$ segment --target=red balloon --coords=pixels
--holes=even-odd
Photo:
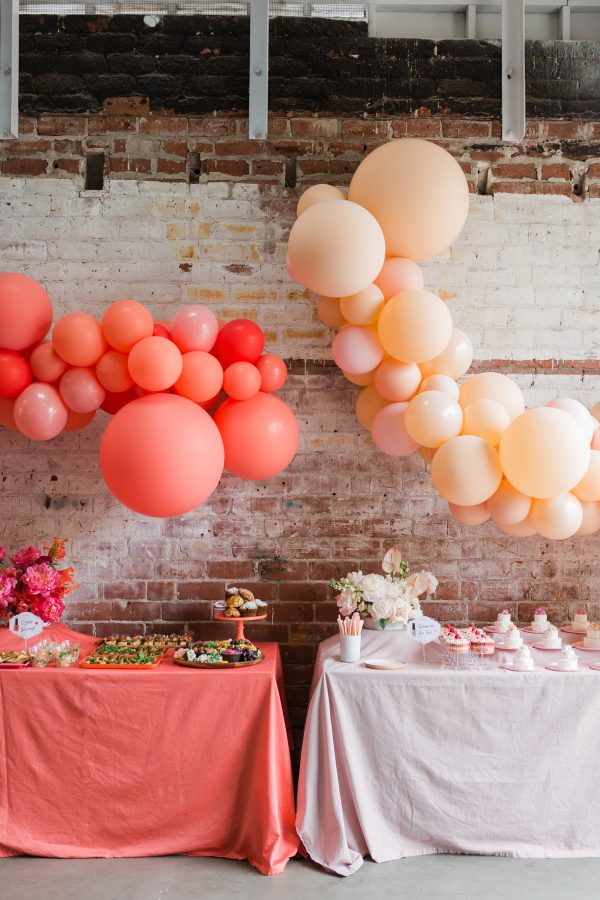
[[[280,389],[285,383],[287,379],[287,369],[285,364],[281,358],[272,354],[267,354],[260,357],[256,364],[256,366],[261,376],[261,390],[268,393],[274,392]]]
[[[235,362],[242,361],[256,363],[264,350],[264,335],[261,328],[255,323],[247,319],[236,319],[228,323],[219,331],[214,348],[215,354],[220,360],[225,368]]]
[[[0,350],[0,398],[15,398],[33,381],[31,369],[27,361],[20,353],[10,350]]]
[[[157,336],[166,338],[170,340],[171,336],[169,330],[163,325],[159,323],[154,323],[153,336]]]
[[[11,430],[18,430],[14,418],[14,410],[15,400],[11,399],[0,399],[0,425],[10,429]]]
[[[30,277],[18,273],[4,272],[0,274],[0,344],[2,348],[20,351],[33,346],[43,339],[51,326],[53,313],[51,301],[43,286]]]
[[[298,448],[299,430],[297,421],[291,409],[278,397],[261,391],[249,400],[238,401],[227,399],[215,413],[214,420],[221,433],[225,450],[225,468],[234,475],[253,480],[262,480],[275,476],[290,464]]]
[[[106,391],[106,396],[100,408],[104,411],[111,415],[115,415],[119,410],[134,400],[138,399],[139,395],[134,387],[126,391],[117,393]]]
[[[100,446],[100,466],[107,487],[122,504],[143,515],[158,517],[170,517],[183,515],[202,503],[213,493],[222,475],[224,457],[223,444],[218,429],[209,415],[192,401],[175,395],[157,394],[137,399],[119,411],[106,427]]]

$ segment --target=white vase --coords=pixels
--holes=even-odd
[[[363,620],[364,622],[363,628],[367,630],[396,631],[404,630],[405,626],[403,623],[396,623],[386,624],[384,629],[380,624],[380,621],[375,619],[369,615]]]

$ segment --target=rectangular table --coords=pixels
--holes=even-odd
[[[179,854],[246,859],[264,874],[279,874],[297,849],[292,778],[279,649],[275,643],[261,644],[266,660],[257,666],[229,671],[180,668],[168,657],[154,671],[39,668],[0,671],[0,857],[24,854],[51,857],[134,857]],[[81,640],[83,658],[97,642],[58,623],[43,634],[53,640]],[[23,644],[1,628],[0,650]]]
[[[328,638],[319,648],[302,753],[297,814],[297,831],[311,859],[341,876],[354,873],[368,854],[377,862],[432,853],[462,853],[533,857],[571,857],[600,856],[600,671],[589,670],[587,662],[600,662],[600,653],[579,652],[580,672],[560,673],[545,670],[543,665],[559,654],[533,650],[535,670],[526,674],[504,671],[495,661],[484,669],[451,671],[443,667],[440,645],[427,646],[428,666],[422,663],[422,649],[403,632],[363,632],[361,657],[392,657],[411,661],[406,670],[378,671],[367,669],[362,662],[347,665],[339,660],[339,637]],[[579,638],[560,634],[570,644]]]

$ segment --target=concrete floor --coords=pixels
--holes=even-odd
[[[283,875],[266,879],[244,862],[210,859],[174,857],[110,860],[59,860],[16,858],[0,860],[0,900],[30,900],[37,897],[47,900],[165,900],[187,898],[214,900],[304,900],[336,900],[341,897],[365,900],[499,900],[596,900],[600,895],[600,859],[548,860],[519,860],[504,858],[448,855],[421,857],[378,865],[368,862],[350,879],[328,875],[308,862],[292,860]]]

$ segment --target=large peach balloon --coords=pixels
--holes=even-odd
[[[56,352],[51,341],[44,341],[33,350],[30,357],[30,364],[34,375],[39,381],[43,381],[47,383],[57,382],[67,369],[67,364]]]
[[[371,430],[372,424],[375,417],[379,411],[388,405],[388,401],[381,397],[373,385],[364,388],[359,395],[356,402],[356,415],[357,419],[364,429]]]
[[[382,362],[375,371],[374,383],[377,390],[380,395],[391,402],[396,402],[410,399],[415,393],[420,385],[421,375],[419,367],[414,363],[402,363],[395,360],[387,359]]]
[[[59,388],[61,398],[69,410],[78,413],[88,413],[97,410],[104,401],[106,392],[91,369],[74,367],[68,370],[61,378]]]
[[[108,350],[100,359],[96,365],[96,376],[101,385],[108,391],[112,393],[119,393],[130,389],[134,383],[129,373],[128,366],[128,356],[115,350]]]
[[[319,319],[330,328],[340,328],[348,323],[341,313],[339,298],[320,296],[317,302],[316,308]]]
[[[436,356],[447,346],[452,334],[452,319],[448,307],[437,295],[424,291],[405,291],[397,295],[387,302],[381,313],[378,323],[378,332],[381,343],[389,355],[403,362],[423,362]]]
[[[567,492],[550,499],[538,499],[534,500],[529,518],[530,522],[541,536],[553,540],[561,540],[571,537],[577,533],[583,523],[583,510],[580,502],[571,492]]]
[[[409,290],[422,290],[424,286],[424,277],[421,269],[413,260],[398,257],[387,257],[380,272],[375,280],[375,284],[381,289],[386,300],[390,299],[398,293]]]
[[[124,505],[143,515],[158,517],[181,516],[204,502],[214,491],[222,474],[224,458],[223,442],[215,423],[205,411],[188,399],[168,394],[153,394],[128,403],[107,424],[100,446],[100,464],[104,480],[111,493]]]
[[[75,312],[64,316],[56,323],[52,336],[52,342],[57,355],[70,365],[80,367],[94,366],[108,348],[101,326],[92,315],[82,312]]]
[[[469,192],[466,179],[458,162],[445,150],[433,143],[424,140],[408,138],[388,142],[372,151],[361,163],[353,176],[349,190],[349,200],[362,205],[372,213],[381,225],[385,238],[387,255],[406,257],[413,260],[421,260],[438,255],[452,243],[464,226],[469,208]]]
[[[464,411],[463,433],[481,437],[494,446],[498,446],[502,435],[510,423],[510,417],[506,408],[496,400],[482,398],[471,402],[464,406]]]
[[[490,519],[490,513],[485,503],[478,504],[473,506],[459,506],[449,502],[449,509],[454,518],[460,523],[473,526],[482,524]]]
[[[204,351],[192,351],[183,354],[181,375],[174,385],[175,392],[195,402],[201,403],[209,401],[218,394],[223,385],[223,369],[219,361],[212,355]]]
[[[504,406],[508,413],[511,421],[522,414],[525,408],[524,399],[520,388],[510,377],[494,372],[486,372],[469,377],[460,387],[460,403],[464,410],[467,405],[481,399],[489,399],[494,400]]]
[[[404,402],[388,404],[376,414],[373,420],[371,428],[373,440],[378,449],[389,455],[396,456],[406,456],[418,450],[419,444],[410,437],[405,425],[405,415],[408,403]]]
[[[0,348],[21,351],[37,343],[43,339],[51,326],[53,314],[52,305],[49,297],[42,285],[30,277],[18,273],[2,272],[0,276]]]
[[[450,439],[460,434],[463,422],[463,415],[460,405],[446,393],[442,391],[427,391],[418,394],[409,402],[405,417],[405,426],[409,434],[418,444],[429,447],[437,448]]]
[[[182,355],[174,343],[163,337],[155,336],[145,338],[134,346],[129,355],[128,362],[129,373],[136,384],[147,391],[156,392],[165,390],[173,386],[182,373],[183,365]]]
[[[438,374],[444,374],[456,380],[466,374],[472,364],[473,356],[473,346],[469,336],[459,329],[454,328],[449,341],[445,348],[435,357],[420,364],[423,377]]]
[[[501,483],[502,471],[497,451],[488,443],[481,438],[468,435],[460,435],[450,439],[437,450],[431,465],[431,475],[434,486],[446,500],[460,506],[473,506],[487,501],[496,491]]]
[[[342,191],[330,184],[323,183],[313,185],[303,192],[297,204],[297,216],[299,216],[312,206],[330,200],[346,200],[345,196]]]
[[[36,441],[49,440],[57,436],[64,428],[67,422],[68,414],[67,409],[61,398],[59,393],[53,386],[40,382],[34,382],[25,389],[16,399],[13,410],[15,423],[18,429],[29,438]]]
[[[515,537],[528,537],[537,534],[536,530],[528,518],[516,524],[507,525],[499,523],[495,523],[497,528],[501,531]]]
[[[332,297],[349,296],[365,289],[371,284],[381,269],[385,256],[385,242],[379,222],[363,207],[345,200],[331,200],[313,205],[297,219],[289,235],[288,251],[293,270],[300,282],[317,293]]]
[[[600,529],[600,503],[596,502],[581,501],[583,517],[582,524],[577,533],[578,536],[586,536],[594,533]]]
[[[493,496],[488,499],[487,507],[495,523],[499,525],[514,525],[526,520],[531,510],[532,502],[531,498],[518,491],[504,478],[500,486]]]
[[[384,355],[383,349],[375,332],[371,328],[356,326],[349,326],[338,333],[334,339],[332,346],[332,356],[337,365],[344,371],[353,374],[362,374],[370,372],[379,365]]]
[[[153,335],[154,321],[152,316],[145,306],[137,301],[129,299],[124,299],[112,303],[105,312],[102,321],[102,328],[105,338],[113,349],[127,354],[138,341]]]
[[[428,376],[424,378],[419,387],[419,393],[431,390],[443,391],[453,398],[452,399],[458,402],[460,395],[460,390],[458,385],[454,379],[449,376],[441,374],[437,374]]]
[[[590,454],[590,460],[588,468],[585,474],[581,480],[572,490],[573,494],[579,499],[583,501],[596,501],[600,500],[600,451],[591,449]]]
[[[342,297],[340,301],[340,311],[343,317],[349,322],[356,325],[371,325],[376,323],[380,313],[384,306],[385,302],[383,294],[377,285],[372,284],[359,293],[346,297]]]
[[[524,494],[536,498],[548,499],[564,493],[575,487],[585,475],[590,463],[590,447],[570,414],[558,409],[542,407],[526,411],[515,419],[503,434],[500,444],[500,458],[505,475],[512,485]]]

